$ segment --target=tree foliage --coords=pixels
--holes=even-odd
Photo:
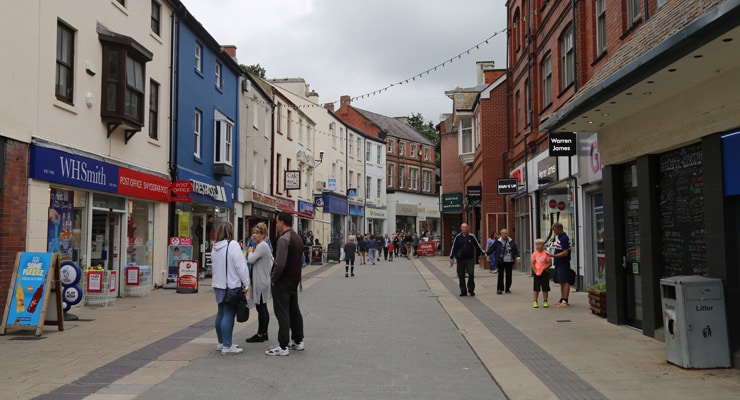
[[[258,63],[256,64],[250,65],[240,64],[240,66],[244,71],[252,74],[264,79],[266,78],[266,69],[263,67]]]
[[[439,152],[439,143],[440,139],[439,134],[431,121],[425,121],[421,113],[410,114],[407,120],[408,124],[427,138],[435,145],[435,164],[439,167],[441,163],[441,156]]]

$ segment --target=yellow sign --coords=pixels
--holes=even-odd
[[[178,232],[177,237],[190,237],[190,218],[191,212],[180,211],[178,219]]]

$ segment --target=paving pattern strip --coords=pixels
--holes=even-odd
[[[545,350],[497,313],[477,299],[471,298],[464,304],[481,322],[495,336],[529,369],[560,399],[582,399],[587,400],[608,399],[603,394],[562,364]],[[456,279],[451,279],[430,261],[420,258],[419,260],[426,266],[445,287],[453,293],[457,293],[459,289]]]
[[[35,397],[34,400],[80,400],[107,387],[116,381],[134,372],[172,350],[201,336],[213,329],[215,314],[140,349],[127,354],[107,364],[68,384],[62,386],[48,393]],[[318,268],[302,276],[304,281],[325,270],[322,268]],[[332,266],[328,264],[323,267]]]

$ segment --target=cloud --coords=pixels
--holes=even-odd
[[[185,5],[220,44],[236,44],[240,63],[263,65],[269,78],[302,77],[320,94],[322,102],[337,101],[342,94],[357,96],[380,89],[418,74],[463,52],[506,26],[505,0],[460,0],[453,2],[434,0],[385,0],[363,1],[331,0],[185,0]],[[471,86],[476,84],[475,60],[493,60],[500,69],[505,67],[506,37],[501,33],[487,44],[421,78],[353,103],[358,107],[393,116],[422,112],[426,119],[436,123],[441,113],[450,112],[451,102],[443,92],[458,86]]]

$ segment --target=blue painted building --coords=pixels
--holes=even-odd
[[[238,180],[239,118],[239,79],[242,72],[237,63],[183,6],[176,11],[174,19],[173,58],[173,118],[170,168],[174,179],[190,181],[193,185],[192,202],[173,202],[170,224],[170,237],[192,238],[193,256],[205,266],[217,226],[226,221],[235,222],[233,207]]]

